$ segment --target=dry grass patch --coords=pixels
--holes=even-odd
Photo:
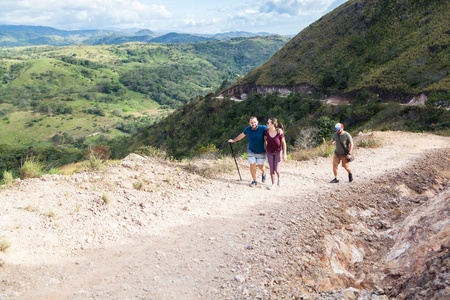
[[[38,209],[32,205],[30,204],[29,204],[23,208],[25,210],[29,212],[34,212],[38,211]]]
[[[108,205],[110,203],[110,199],[109,195],[107,195],[104,191],[102,194],[102,200],[104,201],[105,205]]]
[[[358,147],[369,148],[377,148],[381,146],[381,142],[373,137],[374,136],[371,136],[367,137],[359,138],[356,144]]]
[[[3,174],[3,183],[7,186],[11,186],[14,182],[14,177],[10,171],[4,171]]]
[[[20,174],[23,180],[24,179],[41,177],[43,173],[43,163],[38,160],[38,158],[34,157],[27,157],[25,161],[20,168]]]
[[[75,173],[79,172],[86,169],[86,168],[83,164],[83,162],[78,162],[76,163],[72,163],[58,168],[59,174],[64,175],[71,175]]]
[[[166,152],[162,149],[157,148],[152,146],[143,146],[141,147],[135,151],[136,154],[159,160],[164,160],[168,157]]]
[[[221,174],[228,173],[232,172],[236,167],[233,158],[229,157],[224,157],[226,158],[213,160],[205,159],[195,159],[191,160],[186,164],[182,167],[187,171],[192,173],[197,174],[206,178],[214,178]]]
[[[326,152],[323,148],[323,146],[312,148],[295,150],[290,153],[290,158],[297,161],[304,161],[309,160],[316,157],[323,156],[327,156],[331,155],[330,152],[329,147]]]
[[[0,238],[0,252],[5,252],[10,246],[10,244],[6,239],[2,238],[1,240]]]

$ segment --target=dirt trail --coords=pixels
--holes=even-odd
[[[83,173],[66,176],[55,175],[20,182],[0,192],[0,237],[10,242],[10,248],[0,256],[3,265],[0,269],[0,299],[255,299],[289,298],[280,291],[275,297],[273,284],[280,280],[288,282],[290,278],[276,279],[277,266],[287,263],[282,255],[276,252],[276,245],[287,233],[286,224],[306,227],[329,213],[320,199],[334,193],[345,193],[353,188],[362,189],[384,174],[408,167],[425,154],[450,148],[450,138],[438,136],[397,132],[375,132],[369,134],[382,145],[378,148],[356,148],[356,160],[351,164],[355,181],[349,184],[345,170],[339,169],[340,184],[332,184],[331,158],[319,158],[305,162],[287,161],[281,167],[283,186],[272,191],[267,190],[270,180],[253,188],[249,187],[248,164],[240,158],[239,165],[244,181],[239,181],[236,171],[215,179],[207,179],[188,173],[179,166],[133,156],[129,157],[117,166],[112,166],[99,173]],[[318,251],[313,244],[305,244],[303,249],[313,262]],[[307,227],[312,235],[324,236],[325,229]],[[145,187],[137,191],[135,184],[141,180]],[[108,205],[103,204],[104,193],[111,199]],[[314,283],[303,283],[307,289]]]

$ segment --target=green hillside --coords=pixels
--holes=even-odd
[[[277,117],[284,125],[289,148],[298,149],[306,145],[313,147],[321,143],[323,138],[329,139],[335,122],[341,122],[353,133],[366,130],[405,130],[417,132],[425,131],[448,135],[450,129],[449,92],[450,40],[449,1],[366,0],[360,1],[350,0],[302,31],[260,67],[250,72],[223,92],[224,99],[209,97],[188,103],[163,120],[139,133],[134,137],[130,151],[147,144],[163,148],[174,157],[196,156],[206,149],[218,149],[224,152],[228,151],[227,139],[236,137],[248,123],[248,117],[256,115],[264,125],[269,117]],[[292,93],[286,96],[278,92],[264,95],[264,89],[280,87],[293,91],[296,86],[308,86],[313,93]],[[351,104],[334,105],[323,103],[325,94],[343,94],[351,100]],[[428,96],[427,105],[417,106],[400,105],[408,98],[422,93]],[[229,96],[240,96],[248,93],[244,102],[232,101]],[[239,151],[245,151],[246,142],[236,145]]]
[[[350,0],[304,29],[262,66],[254,70],[236,83],[236,85],[291,86],[299,84],[311,85],[321,92],[351,94],[355,91],[365,89],[380,93],[386,97],[405,94],[415,95],[435,90],[448,91],[450,87],[449,71],[450,67],[450,50],[448,46],[450,41],[450,2],[431,0]]]
[[[91,141],[99,139],[103,142],[113,138],[133,133],[141,126],[147,125],[162,117],[179,105],[187,102],[192,98],[204,95],[217,89],[226,82],[231,82],[263,63],[287,42],[288,38],[278,37],[257,37],[199,43],[171,44],[146,44],[138,43],[96,46],[83,45],[60,47],[47,46],[12,48],[5,48],[0,51],[0,133],[3,143],[18,146],[65,144],[80,145],[84,144],[86,138]]]
[[[13,48],[0,51],[0,132],[3,142],[12,145],[53,145],[64,144],[83,149],[89,144],[96,143],[110,146],[113,157],[122,157],[145,146],[153,146],[166,151],[169,156],[177,158],[196,156],[207,151],[226,154],[229,150],[227,140],[238,135],[248,123],[248,118],[255,114],[263,124],[269,117],[276,117],[284,124],[289,150],[319,146],[323,138],[330,139],[335,122],[342,122],[352,134],[368,130],[403,130],[450,135],[449,52],[449,2],[425,0],[412,1],[350,0],[308,27],[291,40],[281,37],[238,38],[230,40],[174,44],[149,44],[135,43],[119,45]],[[312,87],[313,93],[270,94],[264,95],[253,92],[258,87],[284,87],[288,90],[301,85]],[[350,104],[331,105],[323,101],[325,94],[343,94],[352,99]],[[429,98],[425,105],[415,106],[401,104],[406,97],[423,93]],[[244,101],[232,101],[232,93],[248,94]],[[237,152],[245,151],[246,143],[242,142],[235,147]],[[44,157],[63,155],[52,151]],[[225,97],[218,97],[223,90]]]
[[[316,147],[322,145],[323,138],[329,140],[334,132],[334,125],[338,122],[344,123],[346,130],[355,135],[362,131],[381,130],[396,130],[418,132],[432,132],[436,134],[450,135],[450,110],[446,109],[450,102],[449,94],[433,92],[426,106],[415,106],[403,105],[393,102],[384,103],[380,101],[356,101],[349,105],[330,105],[320,100],[321,94],[309,95],[301,93],[292,93],[286,97],[281,97],[276,94],[263,95],[254,93],[250,94],[245,101],[236,101],[217,98],[211,95],[201,99],[197,99],[179,108],[167,117],[143,130],[138,132],[121,152],[128,153],[149,145],[164,149],[168,155],[177,158],[198,156],[208,150],[216,150],[217,154],[230,152],[227,140],[238,136],[248,124],[250,116],[256,116],[259,120],[261,125],[265,124],[269,118],[276,117],[285,127],[286,140],[289,152]],[[249,142],[245,139],[233,146],[238,154],[245,153]],[[436,102],[446,103],[444,108],[434,106]]]

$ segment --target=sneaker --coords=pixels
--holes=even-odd
[[[349,178],[349,182],[352,182],[353,180],[353,178],[352,173],[350,173],[348,174]]]
[[[266,180],[266,174],[264,174],[266,173],[262,174],[262,182],[264,183]]]
[[[337,183],[340,181],[336,178],[335,178],[331,181],[329,182],[331,183]]]
[[[281,179],[278,179],[277,184],[279,186],[281,186]]]
[[[272,185],[268,187],[269,190],[273,190],[275,187],[276,186]]]
[[[252,181],[251,185],[249,186],[253,187],[257,186],[257,182],[256,181]]]

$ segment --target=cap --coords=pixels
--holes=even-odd
[[[342,123],[337,123],[335,126],[335,130],[342,130],[344,127]]]

